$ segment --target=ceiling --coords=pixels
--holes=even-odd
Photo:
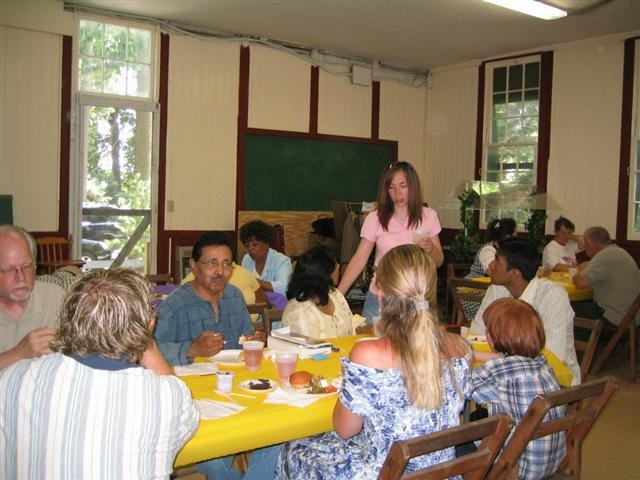
[[[505,54],[588,38],[640,29],[640,0],[551,0],[547,2],[572,8],[576,12],[562,19],[547,21],[528,16],[476,0],[136,0],[72,0],[64,3],[98,8],[115,12],[139,15],[207,29],[268,39],[345,55],[380,61],[388,64],[427,70],[468,61],[501,56]]]

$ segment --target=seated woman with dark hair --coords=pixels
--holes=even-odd
[[[271,226],[259,220],[254,220],[243,225],[239,231],[240,240],[247,251],[242,260],[241,265],[252,273],[256,278],[262,289],[266,292],[275,292],[284,296],[292,269],[291,262],[288,256],[270,248],[273,236],[273,231]]]
[[[352,335],[354,331],[353,324],[353,317],[348,304],[342,293],[334,287],[338,281],[339,265],[333,253],[327,248],[323,246],[317,246],[304,253],[299,259],[292,275],[287,292],[288,303],[283,313],[283,325],[298,333],[319,339]]]

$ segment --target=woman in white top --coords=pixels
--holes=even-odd
[[[289,326],[293,332],[320,339],[347,336],[354,334],[353,321],[353,316],[346,300],[342,293],[334,287],[338,279],[339,266],[333,253],[327,248],[323,246],[317,246],[304,253],[298,260],[294,269],[287,291],[288,303],[284,310],[282,322],[284,326]]]

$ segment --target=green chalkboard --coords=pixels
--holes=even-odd
[[[245,152],[244,209],[258,211],[314,211],[331,210],[331,200],[360,201],[375,201],[379,179],[386,166],[396,159],[397,143],[392,141],[372,142],[254,134],[246,134],[245,139]]]
[[[0,195],[0,224],[13,224],[13,195]]]

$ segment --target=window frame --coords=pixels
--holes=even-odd
[[[553,51],[543,51],[514,56],[485,60],[480,66],[478,74],[478,102],[476,140],[475,169],[474,180],[483,181],[491,131],[492,79],[491,71],[496,67],[517,63],[526,63],[537,58],[540,62],[539,103],[537,153],[535,169],[535,188],[538,193],[546,193],[550,142],[551,101],[553,74]],[[487,225],[479,214],[477,222],[483,228]]]

